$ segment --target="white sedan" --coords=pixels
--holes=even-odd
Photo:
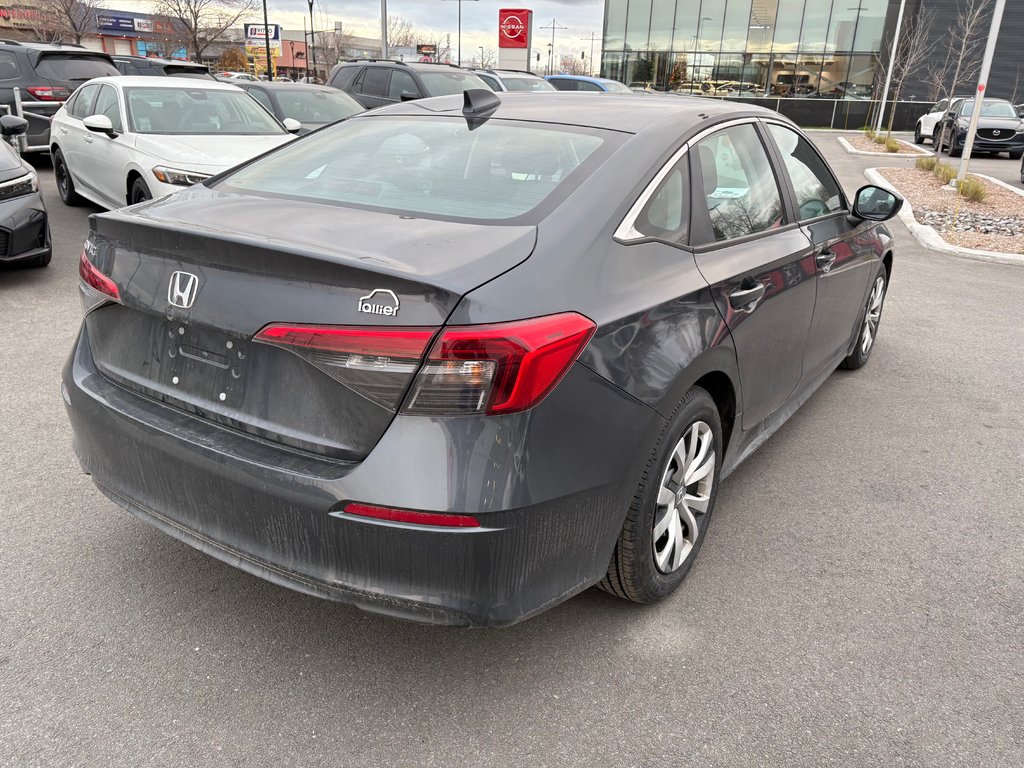
[[[51,120],[51,155],[61,201],[73,206],[81,196],[109,210],[160,197],[213,176],[293,139],[301,124],[289,119],[282,125],[249,95],[235,86],[220,82],[160,77],[111,77],[94,79],[80,87]]]

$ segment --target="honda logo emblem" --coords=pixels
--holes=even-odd
[[[193,305],[197,293],[199,280],[197,275],[182,271],[175,271],[171,276],[168,288],[168,300],[171,305],[179,308],[188,309]]]

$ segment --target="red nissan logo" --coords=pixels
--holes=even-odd
[[[504,35],[509,38],[517,38],[524,32],[524,24],[517,16],[508,16],[502,21],[501,30]]]

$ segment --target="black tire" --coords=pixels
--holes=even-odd
[[[152,199],[152,195],[145,182],[141,177],[137,177],[133,183],[131,189],[130,204],[132,205],[150,200]]]
[[[920,145],[924,143],[924,138],[921,133],[920,128],[920,122],[915,126],[914,139],[914,144]]]
[[[52,154],[52,161],[54,168],[54,174],[60,198],[65,205],[72,206],[78,205],[82,200],[75,190],[74,182],[67,168],[66,163],[60,150],[56,148]]]
[[[932,139],[932,143],[933,147],[940,151],[941,151],[939,126],[936,126],[933,130]]]
[[[949,143],[947,149],[949,158],[957,158],[961,156],[962,152],[962,148],[958,147],[956,141],[956,137],[954,136],[950,138]]]
[[[612,555],[606,575],[598,585],[601,589],[624,599],[639,603],[652,603],[665,597],[676,589],[690,570],[705,538],[717,495],[723,451],[721,419],[714,401],[704,388],[692,387],[683,397],[668,425],[663,429],[643,471]],[[656,563],[654,548],[654,530],[658,513],[658,499],[664,477],[671,473],[676,445],[700,423],[710,428],[714,453],[714,468],[709,488],[703,493],[707,501],[706,511],[700,515],[695,539],[681,563],[672,572],[662,572]],[[669,510],[662,514],[676,514]]]
[[[876,342],[888,286],[887,272],[884,268],[879,271],[874,280],[862,313],[858,321],[856,342],[853,351],[846,357],[841,365],[848,370],[856,370],[867,364]],[[865,336],[869,329],[868,316],[875,301],[875,290],[881,280],[881,295],[877,307],[877,317],[873,325],[872,337],[865,350]]]
[[[1014,151],[1009,152],[1009,158],[1012,160],[1020,160],[1024,155],[1024,150],[1020,150]]]

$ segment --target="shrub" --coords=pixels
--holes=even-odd
[[[969,201],[983,203],[987,196],[987,192],[983,184],[978,180],[974,178],[965,178],[958,186],[959,193]]]
[[[864,130],[865,137],[869,140],[874,141],[876,136],[874,129],[868,128]]]
[[[944,184],[948,184],[957,174],[957,170],[948,164],[939,162],[935,167],[933,171],[936,177]]]
[[[933,156],[929,155],[930,156],[917,158],[916,163],[917,168],[924,171],[933,172],[939,160]]]
[[[874,141],[876,144],[884,146],[887,140],[885,136],[879,135],[875,135]]]
[[[899,142],[895,139],[890,138],[884,140],[884,146],[887,152],[892,153],[899,153],[900,148]]]

